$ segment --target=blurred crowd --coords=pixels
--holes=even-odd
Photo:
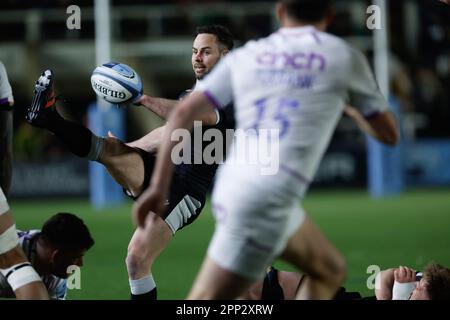
[[[390,44],[391,50],[389,60],[390,65],[391,93],[400,105],[402,116],[402,125],[405,137],[409,139],[425,137],[450,137],[450,14],[448,8],[437,1],[423,0],[416,0],[418,17],[416,26],[410,28],[407,23],[410,12],[405,10],[404,1],[391,1],[389,2],[390,24]],[[192,15],[188,5],[197,4],[260,2],[256,0],[240,1],[196,0],[111,0],[112,6],[149,5],[179,5],[179,13],[176,17],[170,16],[162,19],[158,36],[190,36],[197,25],[219,23],[228,26],[235,35],[238,44],[250,39],[265,36],[273,31],[273,17],[269,11],[266,15],[247,11],[241,19],[235,19],[225,12],[221,13],[211,11],[204,15]],[[40,157],[44,155],[58,155],[61,151],[50,141],[37,141],[42,138],[37,134],[29,132],[30,128],[20,123],[16,123],[16,147],[19,157]],[[366,37],[370,39],[371,31],[355,23],[351,16],[351,2],[346,3],[345,9],[339,11],[335,21],[331,27],[330,32],[345,37]],[[146,41],[154,36],[152,29],[147,27],[148,20],[133,19],[128,17],[120,21],[120,27],[114,30],[120,33],[114,37],[123,41]],[[69,0],[1,0],[0,10],[11,9],[44,8],[60,8],[75,4],[85,7],[92,6],[92,0],[73,1]],[[25,27],[14,30],[10,28],[0,28],[6,31],[0,33],[0,42],[18,39],[25,39]],[[81,38],[94,38],[94,23],[84,23]],[[55,30],[60,30],[49,25],[45,30],[53,30],[44,34],[51,39],[64,39],[65,33],[58,34]],[[343,130],[337,134],[337,140],[355,133]],[[414,46],[407,42],[413,35]],[[46,146],[43,150],[35,147],[42,144]],[[367,6],[372,2],[366,0]]]

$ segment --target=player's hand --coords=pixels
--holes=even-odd
[[[440,0],[440,2],[442,2],[446,4],[450,4],[450,0]]]
[[[109,138],[111,138],[115,139],[120,140],[117,136],[115,136],[109,129],[107,134]]]
[[[410,268],[402,266],[401,266],[394,271],[394,277],[396,282],[403,283],[415,282],[416,280],[416,271]]]
[[[146,101],[148,96],[144,94],[142,94],[133,104],[136,106],[141,106],[145,105],[145,101]]]
[[[151,185],[137,200],[134,205],[132,214],[134,223],[140,227],[145,227],[145,223],[147,215],[151,212],[153,212],[157,214],[161,214],[165,209],[164,205],[167,198],[166,194],[160,191],[160,188]]]

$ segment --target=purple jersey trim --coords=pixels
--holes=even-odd
[[[381,112],[377,111],[370,113],[366,115],[364,115],[364,118],[367,120],[371,120],[375,118],[379,115],[380,115]]]
[[[219,104],[217,100],[209,91],[205,90],[206,91],[202,91],[202,92],[204,95],[211,103],[215,108],[221,110],[222,108],[221,104],[220,103]]]
[[[313,37],[317,43],[317,44],[321,45],[322,43],[320,38],[318,34],[316,34],[318,33],[314,31],[312,32],[311,33]]]
[[[9,99],[7,98],[2,98],[4,99],[0,99],[0,105],[7,104],[9,105]]]
[[[280,169],[285,172],[297,179],[303,183],[307,185],[311,184],[310,183],[310,181],[302,175],[294,170],[290,168],[285,165],[280,165]]]

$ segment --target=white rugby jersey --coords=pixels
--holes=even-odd
[[[5,68],[2,62],[0,62],[0,105],[5,104],[9,104],[9,102],[13,102],[13,98],[12,89],[10,83],[9,84],[7,73]]]
[[[198,84],[197,90],[201,91],[219,108],[234,100],[236,124],[238,129],[279,129],[280,143],[279,170],[307,185],[311,182],[341,115],[346,102],[360,110],[364,116],[370,117],[387,109],[386,101],[380,92],[367,60],[363,54],[349,46],[344,40],[310,26],[291,28],[282,28],[268,37],[260,40],[250,42],[224,57],[205,79]]]
[[[50,299],[61,300],[65,299],[67,291],[66,279],[63,279],[53,275],[48,275],[41,277],[44,284],[48,291],[49,297]],[[40,230],[30,230],[28,231],[18,231],[19,242],[27,258],[33,266],[36,252],[36,237],[40,232]],[[14,298],[15,296],[10,286],[7,282],[4,276],[0,273],[0,297],[5,298]]]

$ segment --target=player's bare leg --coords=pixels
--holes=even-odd
[[[126,263],[129,276],[133,299],[156,299],[156,284],[153,279],[151,267],[156,259],[167,246],[170,242],[173,236],[172,231],[164,220],[156,214],[151,213],[147,216],[145,228],[137,228],[128,246],[128,253],[126,259]]]
[[[208,257],[206,257],[203,263],[199,273],[187,297],[190,300],[210,300],[233,299],[243,294],[254,282],[227,270],[221,267]]]
[[[48,299],[48,293],[41,279],[28,261],[19,244],[14,222],[13,218],[10,212],[8,204],[0,187],[0,271],[9,283],[18,299]]]
[[[144,173],[144,164],[142,159],[138,152],[133,148],[128,146],[119,139],[109,137],[103,139],[103,150],[97,161],[103,164],[114,179],[118,183],[123,187],[128,190],[136,197],[140,195],[143,191]]]
[[[297,295],[297,299],[332,299],[339,288],[345,280],[346,272],[345,260],[339,252],[307,216],[304,222],[289,240],[287,246],[282,255],[283,259],[292,264],[307,275]]]

